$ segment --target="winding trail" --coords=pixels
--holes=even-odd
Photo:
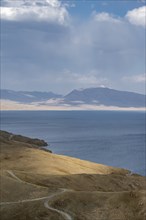
[[[50,206],[49,206],[48,202],[49,204],[50,199],[54,198],[53,197],[61,194],[68,191],[70,191],[72,190],[62,189],[62,191],[58,193],[56,193],[48,197],[48,199],[44,202],[44,206],[48,209],[52,211],[54,211],[58,213],[63,216],[65,220],[73,220],[73,218],[67,213],[57,209],[53,208]]]
[[[6,171],[11,177],[19,182],[23,183],[34,186],[40,188],[40,187],[43,188],[47,188],[47,187],[35,184],[25,181],[16,176],[11,170],[6,170]]]
[[[16,176],[12,171],[8,170],[7,169],[7,173],[13,178],[19,182],[24,182],[25,184],[25,182]]]
[[[48,196],[46,197],[42,197],[33,199],[21,200],[14,202],[1,202],[0,205],[5,205],[18,204],[22,203],[31,202],[43,200],[48,198]]]
[[[45,197],[41,197],[33,199],[19,200],[21,201],[11,202],[1,202],[0,205],[6,205],[19,204],[29,202],[33,202],[38,201],[45,200],[44,203],[44,207],[59,214],[66,220],[73,220],[73,219],[69,214],[58,209],[56,209],[50,206],[49,205],[48,203],[55,197],[60,195],[66,192],[70,192],[73,190],[64,189],[60,189],[60,191],[49,196]],[[11,177],[20,182],[23,182],[31,185],[35,185],[36,184],[32,184],[28,182],[26,182],[22,180],[13,173],[12,171],[8,170],[7,171],[7,172]]]
[[[15,136],[12,134],[11,134],[8,139],[10,140],[8,141],[13,140],[11,139]]]
[[[130,172],[125,175],[127,176],[132,176],[134,173],[132,171],[128,171]]]

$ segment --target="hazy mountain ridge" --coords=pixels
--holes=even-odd
[[[9,100],[23,103],[28,103],[42,101],[47,101],[49,99],[56,98],[54,99],[59,98],[63,97],[62,96],[58,94],[56,94],[52,92],[47,92],[31,91],[33,92],[27,91],[21,91],[5,90],[1,90],[1,99]]]
[[[1,91],[1,99],[13,101],[21,103],[28,103],[39,102],[44,105],[52,105],[55,103],[56,106],[65,105],[76,106],[83,105],[102,106],[100,105],[106,106],[127,107],[134,107],[138,108],[141,107],[145,107],[146,99],[146,95],[125,91],[120,91],[108,88],[104,88],[99,87],[95,88],[91,88],[75,90],[72,91],[66,95],[65,96],[53,93],[54,92],[42,92],[36,91],[32,92],[24,91],[2,90]]]
[[[72,92],[65,96],[65,100],[72,102],[77,101],[81,101],[87,104],[92,104],[110,106],[129,107],[144,107],[145,105],[145,100],[146,96],[141,94],[135,93],[134,92],[120,91],[112,89],[106,88],[86,88],[88,89],[78,90],[73,90]]]

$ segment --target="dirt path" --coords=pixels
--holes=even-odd
[[[48,187],[42,186],[28,182],[21,179],[15,175],[12,171],[8,170],[5,171],[11,176],[11,177],[19,182],[27,184],[40,188],[40,187],[42,188],[46,188]]]
[[[19,182],[24,182],[24,181],[17,177],[12,171],[8,170],[7,169],[7,173],[13,178]]]
[[[66,192],[69,192],[73,190],[64,189],[60,189],[60,191],[51,195],[46,197],[42,197],[33,199],[22,200],[14,202],[1,202],[0,205],[4,205],[19,204],[29,202],[33,202],[42,200],[46,200],[44,202],[44,207],[50,210],[60,214],[65,220],[73,220],[73,219],[69,214],[58,209],[56,209],[50,206],[49,205],[48,203],[56,196],[58,196]],[[20,182],[23,182],[31,185],[35,185],[30,183],[29,183],[22,180],[13,173],[12,171],[8,170],[7,172],[11,177]]]
[[[14,135],[12,133],[9,137],[9,141],[12,140],[12,139]]]
[[[22,200],[14,202],[1,202],[0,205],[6,205],[17,204],[29,202],[40,201],[41,200],[48,199],[48,195],[47,197],[43,197],[32,199]]]
[[[44,202],[44,206],[48,209],[56,212],[63,216],[65,220],[73,220],[73,218],[67,213],[57,209],[53,208],[51,206],[50,207],[48,203],[49,203],[52,198],[56,196],[65,193],[63,192],[67,192],[71,190],[63,189],[62,190],[62,191],[58,193],[56,193],[48,197],[48,199]]]

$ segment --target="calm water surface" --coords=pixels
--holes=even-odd
[[[18,134],[26,135],[27,136],[40,138],[46,140],[50,145],[49,147],[54,153],[67,155],[95,162],[129,169],[134,172],[144,175],[146,174],[145,169],[145,112],[135,112],[89,111],[1,111],[1,129],[9,131]]]

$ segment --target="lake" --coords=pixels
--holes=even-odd
[[[1,129],[11,132],[31,137],[43,139],[49,143],[49,147],[54,153],[61,154],[108,165],[125,168],[137,173],[144,175],[146,174],[145,167],[145,137],[146,133],[145,124],[145,112],[107,111],[1,111]]]

